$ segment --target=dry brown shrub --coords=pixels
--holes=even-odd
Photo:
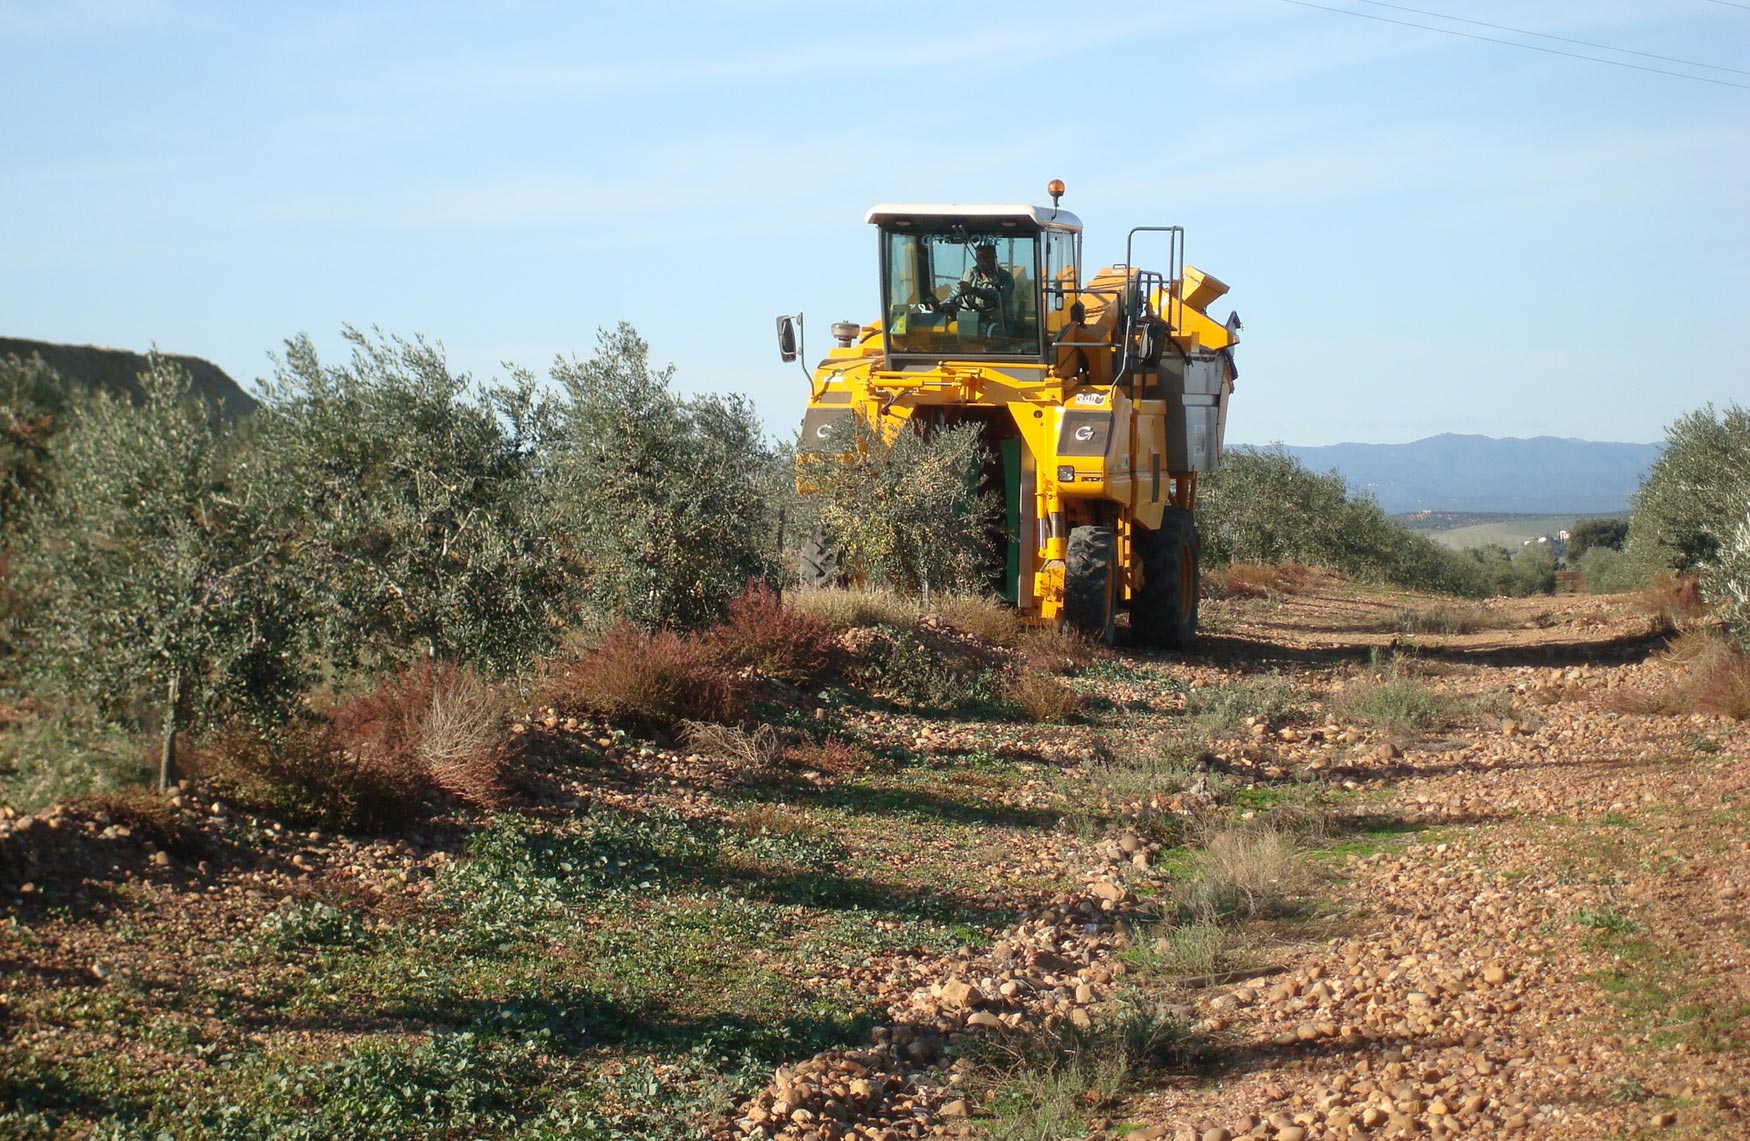
[[[149,791],[137,789],[120,792],[97,794],[74,798],[67,806],[73,814],[102,823],[127,827],[135,841],[148,841],[174,854],[200,845],[185,827],[182,818],[166,797]]]
[[[500,730],[503,708],[498,693],[475,671],[458,665],[425,660],[381,676],[371,688],[335,698],[318,709],[333,727],[341,748],[385,770],[422,770],[438,789],[468,803],[493,808],[505,802],[503,740]]]
[[[1025,630],[1018,611],[999,599],[974,595],[951,595],[939,601],[936,610],[943,622],[954,629],[991,645],[1009,647],[1017,645]]]
[[[197,751],[196,764],[225,798],[293,823],[318,824],[334,828],[389,829],[422,816],[436,788],[430,772],[411,750],[353,752],[343,745],[340,730],[329,720],[308,714],[271,730],[236,724],[219,731]]]
[[[1634,610],[1651,616],[1668,628],[1675,628],[1685,622],[1701,617],[1707,611],[1697,579],[1666,570],[1657,574],[1649,584],[1630,595],[1630,605]]]
[[[780,752],[781,746],[777,733],[770,725],[759,725],[750,731],[733,726],[707,722],[684,721],[680,727],[688,748],[701,755],[731,761],[745,768],[764,768],[770,765]]]
[[[1263,597],[1300,593],[1305,589],[1313,573],[1311,569],[1299,563],[1270,564],[1243,563],[1228,564],[1222,576],[1228,595],[1238,597]]]
[[[829,735],[821,740],[793,743],[784,749],[782,758],[785,763],[796,768],[842,776],[855,774],[866,770],[872,766],[874,759],[867,749],[836,736]]]
[[[743,719],[750,700],[750,684],[725,669],[710,646],[665,630],[650,635],[622,622],[610,628],[599,640],[571,657],[551,664],[543,687],[544,703],[564,710],[597,713],[616,725],[637,731],[673,731],[684,721],[736,723]]]
[[[1661,715],[1714,714],[1740,721],[1750,716],[1750,656],[1718,630],[1694,630],[1675,639],[1661,657],[1682,671],[1671,686],[1653,694],[1624,693],[1615,698],[1613,705],[1626,712]]]
[[[1059,674],[1073,673],[1095,661],[1111,656],[1111,651],[1097,642],[1066,628],[1037,625],[1024,628],[1014,645],[1021,655],[1023,668],[1029,671]]]
[[[1061,723],[1072,719],[1082,711],[1084,703],[1082,697],[1060,680],[1048,674],[1025,669],[1010,676],[1005,680],[1002,691],[1003,699],[1018,708],[1030,721],[1045,723]]]
[[[817,615],[786,603],[777,592],[762,584],[752,583],[731,603],[726,621],[709,634],[709,644],[724,662],[739,666],[750,666],[771,677],[800,685],[812,679],[830,663],[834,647],[834,626]]]

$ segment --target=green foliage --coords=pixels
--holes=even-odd
[[[750,578],[772,577],[777,527],[763,490],[772,482],[777,459],[763,441],[755,410],[743,397],[709,395],[683,398],[672,389],[673,368],[651,369],[647,344],[625,323],[600,334],[596,355],[585,362],[558,360],[550,373],[565,395],[551,411],[543,476],[550,484],[570,556],[579,567],[583,591],[591,606],[646,629],[702,627],[718,619]]]
[[[1571,562],[1579,560],[1591,549],[1602,548],[1621,551],[1628,535],[1630,521],[1625,517],[1602,517],[1579,520],[1571,528],[1565,556]]]
[[[1750,506],[1746,506],[1744,513],[1718,550],[1713,567],[1705,583],[1709,595],[1720,608],[1721,615],[1743,648],[1750,652]]]
[[[1472,566],[1428,537],[1395,524],[1370,497],[1352,497],[1337,472],[1313,473],[1280,447],[1265,449],[1238,448],[1227,452],[1222,468],[1199,481],[1199,516],[1204,556],[1214,563],[1304,564],[1332,568],[1357,579],[1456,594],[1479,595],[1488,592],[1488,583]]]
[[[1665,450],[1648,473],[1635,497],[1625,550],[1638,567],[1648,573],[1664,568],[1690,572],[1708,567],[1728,539],[1750,499],[1750,411],[1733,403],[1720,413],[1710,405],[1680,417],[1667,428]]]
[[[952,711],[997,701],[1001,679],[997,670],[957,655],[950,646],[931,642],[913,628],[882,627],[865,651],[860,673],[866,685],[881,696],[922,709]]]
[[[309,947],[360,947],[370,940],[370,935],[355,913],[318,900],[286,901],[262,921],[259,931],[263,940],[278,950],[288,951]]]
[[[143,750],[122,730],[75,707],[61,707],[31,715],[0,732],[0,803],[26,813],[77,796],[118,791],[144,782],[148,776]]]
[[[71,406],[67,383],[37,356],[26,360],[10,354],[0,358],[0,548],[21,529],[23,512],[32,500],[44,494],[49,481],[48,464],[50,441],[63,424]]]
[[[199,724],[237,711],[272,713],[299,691],[303,678],[290,652],[294,631],[285,591],[288,550],[263,506],[230,463],[228,430],[190,392],[190,378],[180,368],[154,355],[140,379],[145,396],[139,405],[101,393],[52,441],[52,478],[65,492],[38,501],[36,521],[17,551],[17,575],[39,585],[33,632],[38,648],[38,670],[48,670],[75,695],[115,720],[138,724],[143,710],[165,710],[172,678],[181,686],[181,708]]]
[[[902,426],[890,440],[859,419],[834,439],[834,455],[809,456],[805,477],[817,487],[815,502],[819,521],[835,543],[843,546],[848,566],[907,595],[978,589],[990,566],[987,526],[997,508],[994,496],[980,494],[976,479],[986,457],[976,424],[921,432]]]
[[[1636,589],[1646,585],[1647,580],[1623,551],[1596,544],[1586,549],[1575,565],[1582,575],[1588,592],[1598,594],[1619,593]]]
[[[347,328],[352,360],[342,367],[325,367],[307,337],[293,338],[266,389],[244,455],[257,496],[270,503],[275,525],[296,550],[298,588],[292,601],[305,652],[344,671],[429,654],[499,672],[519,667],[554,643],[557,626],[569,613],[565,565],[547,548],[548,525],[535,475],[536,405],[532,382],[476,390],[467,376],[451,373],[439,347]]]

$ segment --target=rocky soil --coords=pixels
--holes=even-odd
[[[1193,1055],[1142,1072],[1119,1098],[1090,1097],[1082,1138],[1189,1139],[1750,1137],[1749,725],[1714,716],[1636,713],[1683,668],[1662,654],[1665,637],[1624,599],[1502,600],[1470,611],[1464,635],[1403,635],[1397,616],[1438,602],[1317,579],[1304,594],[1209,605],[1206,644],[1187,658],[1120,657],[1077,685],[1124,716],[1009,734],[876,708],[856,712],[859,733],[951,767],[977,749],[1015,764],[1021,777],[989,787],[1000,809],[1068,819],[1100,799],[1097,825],[1003,832],[954,870],[1013,921],[953,954],[886,954],[819,968],[872,1001],[882,1016],[865,1045],[795,1060],[704,1131],[715,1138],[881,1139],[1025,1133],[998,1119],[968,1063],[969,1047],[1098,1028],[1141,993],[1157,1015],[1182,1023]],[[459,848],[464,822],[440,821],[416,836],[370,840],[304,833],[249,818],[191,789],[177,799],[175,828],[64,811],[0,820],[0,904],[22,937],[1,948],[10,976],[0,984],[0,1045],[45,1051],[73,1030],[86,1050],[104,1048],[98,1030],[8,1017],[7,1009],[40,1008],[45,987],[100,987],[116,972],[173,975],[204,945],[250,932],[285,898],[346,896],[387,924],[419,906]],[[1137,977],[1135,946],[1169,929],[1161,906],[1187,873],[1162,838],[1212,819],[1244,819],[1246,800],[1294,787],[1321,789],[1332,819],[1307,842],[1293,913],[1262,918],[1244,933],[1248,968],[1192,978]],[[593,752],[588,778],[548,789],[551,815],[661,803],[694,819],[730,819],[723,796],[739,780],[710,756],[622,740],[604,727],[531,721],[516,728]],[[1101,781],[1098,759],[1191,724],[1200,694],[1266,676],[1292,685],[1295,707],[1215,729],[1200,760],[1209,778],[1148,790]],[[1419,730],[1388,729],[1357,713],[1354,698],[1394,679],[1456,711]],[[104,904],[120,886],[133,907],[176,911],[190,947],[157,946],[145,960]],[[802,773],[799,794],[834,783],[831,773]]]

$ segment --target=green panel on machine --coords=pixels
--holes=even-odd
[[[1005,564],[1002,593],[1003,598],[1011,604],[1017,603],[1020,559],[1021,506],[1020,502],[1022,441],[1019,437],[1010,437],[999,442],[1003,473],[1003,487],[1005,522]]]

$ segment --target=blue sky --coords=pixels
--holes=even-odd
[[[336,355],[343,322],[442,341],[454,365],[482,378],[592,350],[596,328],[630,320],[687,390],[749,393],[775,433],[793,430],[805,392],[799,372],[776,361],[773,315],[805,310],[821,347],[828,322],[875,316],[874,236],[861,217],[875,201],[1045,201],[1044,183],[1058,176],[1087,228],[1088,267],[1120,259],[1129,226],[1183,224],[1191,262],[1226,280],[1246,327],[1229,442],[1400,442],[1444,431],[1648,441],[1689,408],[1750,398],[1750,91],[1488,43],[1270,0],[1158,5],[530,4],[244,4],[70,0],[1,4],[0,334],[206,355],[245,383],[270,371],[269,353],[300,331]],[[1750,8],[1711,0],[1412,0],[1411,7],[1743,71],[1708,70],[1444,21],[1358,0],[1320,0],[1332,7],[1750,85]]]

